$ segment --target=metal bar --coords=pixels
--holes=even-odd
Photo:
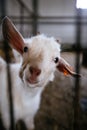
[[[9,48],[7,42],[7,41],[2,42],[4,43],[4,51],[6,59],[7,65],[7,79],[8,83],[7,81],[8,91],[9,104],[10,108],[9,106],[10,110],[9,108],[10,119],[11,127],[10,125],[11,130],[14,130],[14,116],[13,107],[13,103],[12,90],[12,86],[11,88],[12,84],[11,86],[11,81],[10,68],[8,62],[9,64],[9,58],[10,60],[9,56],[8,49]],[[6,0],[1,0],[1,11],[2,17],[3,19],[5,15],[6,17]]]
[[[37,34],[38,22],[38,0],[32,0],[33,9],[34,11],[34,15],[32,15],[33,22],[32,23],[32,30],[33,28],[32,34],[35,35]]]
[[[31,15],[35,13],[31,11],[25,4],[22,0],[17,0],[17,2],[22,6],[24,6],[25,10]]]
[[[4,17],[6,13],[6,8],[5,3],[6,5],[6,0],[0,0],[0,5],[1,15],[1,19],[4,18]]]
[[[9,111],[10,117],[10,121],[11,125],[10,123],[10,128],[11,130],[15,130],[14,121],[14,115],[13,106],[13,102],[12,89],[11,76],[10,71],[9,60],[10,58],[9,53],[9,49],[7,41],[4,41],[4,48],[5,56],[7,64],[7,77],[8,85],[7,83],[8,88],[8,92],[9,104]]]
[[[80,107],[79,103],[80,89],[80,81],[79,77],[76,77],[75,82],[75,87],[74,92],[75,90],[74,103],[74,127],[73,125],[74,130],[79,130],[80,128],[79,115],[80,117]],[[77,11],[77,17],[76,28],[77,26],[76,31],[76,71],[79,75],[80,71],[80,58],[81,44],[81,11],[79,8]],[[78,21],[79,18],[79,23]]]
[[[76,17],[73,17],[73,20],[72,18],[68,18],[60,19],[60,17],[57,17],[55,20],[54,18],[48,19],[50,18],[45,19],[44,17],[42,18],[37,16],[38,22],[40,24],[57,24],[64,25],[62,24],[70,25],[74,25],[75,24],[76,26],[76,21],[77,21]],[[34,20],[33,21],[33,17],[27,16],[25,16],[21,15],[21,19],[20,17],[12,16],[14,17],[10,16],[9,16],[12,20],[13,21],[17,24],[21,23],[22,25],[25,24],[32,24]],[[87,23],[87,18],[86,17],[82,17],[83,21],[81,21],[78,19],[78,21],[79,25],[81,22],[81,24],[86,25]],[[21,9],[20,13],[23,14],[24,11],[22,6]],[[21,20],[22,18],[22,22],[20,22],[20,18]],[[80,23],[79,22],[80,21]]]
[[[38,26],[39,24],[46,25],[47,23],[47,27],[49,25],[67,25],[65,26],[74,25],[72,26],[76,25],[76,22],[48,22],[44,21],[46,22],[40,21],[38,21]],[[21,25],[26,24],[26,25],[30,25],[34,22],[32,21],[25,21],[21,22]],[[20,20],[18,21],[14,21],[14,20],[12,21],[16,24],[20,24]],[[80,23],[86,25],[87,25],[87,22],[83,23]]]
[[[24,15],[23,17],[24,13],[24,5],[21,5],[20,8],[20,31],[23,36],[23,31],[24,33],[23,29],[24,30],[23,26],[24,28]]]
[[[38,18],[41,19],[76,19],[77,21],[77,16],[42,16],[38,15]],[[19,16],[16,16],[10,15],[8,16],[12,19],[19,19]],[[29,16],[24,16],[24,19],[28,19],[33,17],[31,15]],[[82,19],[87,19],[87,16],[82,16]],[[21,6],[22,6],[22,5],[21,4]],[[78,20],[79,20],[79,19],[78,18]]]

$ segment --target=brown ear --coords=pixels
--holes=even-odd
[[[66,75],[72,75],[74,77],[78,76],[81,77],[81,75],[74,72],[72,67],[62,58],[60,58],[59,61],[59,63],[57,67],[59,71],[63,72],[65,76]]]
[[[22,54],[23,52],[24,45],[24,41],[22,36],[19,31],[18,32],[16,28],[8,17],[5,17],[3,20],[2,25],[2,29],[3,35],[5,40],[10,43],[10,45],[20,53]]]

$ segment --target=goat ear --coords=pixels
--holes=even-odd
[[[10,45],[20,53],[22,54],[23,52],[24,45],[24,41],[22,36],[19,31],[18,32],[15,26],[7,16],[3,19],[2,26],[2,30],[4,38],[7,42],[9,42]]]
[[[81,77],[81,75],[76,73],[77,72],[74,72],[72,67],[62,58],[59,59],[59,63],[57,67],[57,68],[59,71],[64,73],[64,75],[70,75],[74,77],[78,76]]]

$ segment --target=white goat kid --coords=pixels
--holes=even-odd
[[[10,68],[12,84],[13,103],[14,109],[14,113],[15,123],[20,119],[22,119],[25,123],[28,129],[34,129],[34,119],[35,115],[39,108],[40,104],[41,94],[47,83],[51,80],[53,80],[55,70],[58,69],[66,74],[72,74],[70,75],[74,76],[78,75],[74,72],[73,72],[69,64],[63,60],[60,56],[60,46],[54,38],[49,38],[43,35],[38,35],[34,37],[26,39],[25,40],[19,32],[18,32],[16,28],[8,17],[5,17],[3,21],[2,28],[5,41],[6,40],[7,40],[9,44],[21,54],[22,58],[22,63],[20,63],[10,64]],[[3,121],[4,124],[7,129],[10,127],[9,106],[8,96],[7,87],[6,67],[6,62],[1,59],[0,60],[0,108],[1,112]]]

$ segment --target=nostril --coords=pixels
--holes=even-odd
[[[32,75],[33,73],[33,67],[30,67],[29,70]]]
[[[36,73],[37,76],[39,76],[41,72],[41,70],[39,68]]]
[[[39,76],[41,72],[41,70],[37,68],[35,68],[31,66],[30,66],[29,70],[32,75],[34,75]]]

